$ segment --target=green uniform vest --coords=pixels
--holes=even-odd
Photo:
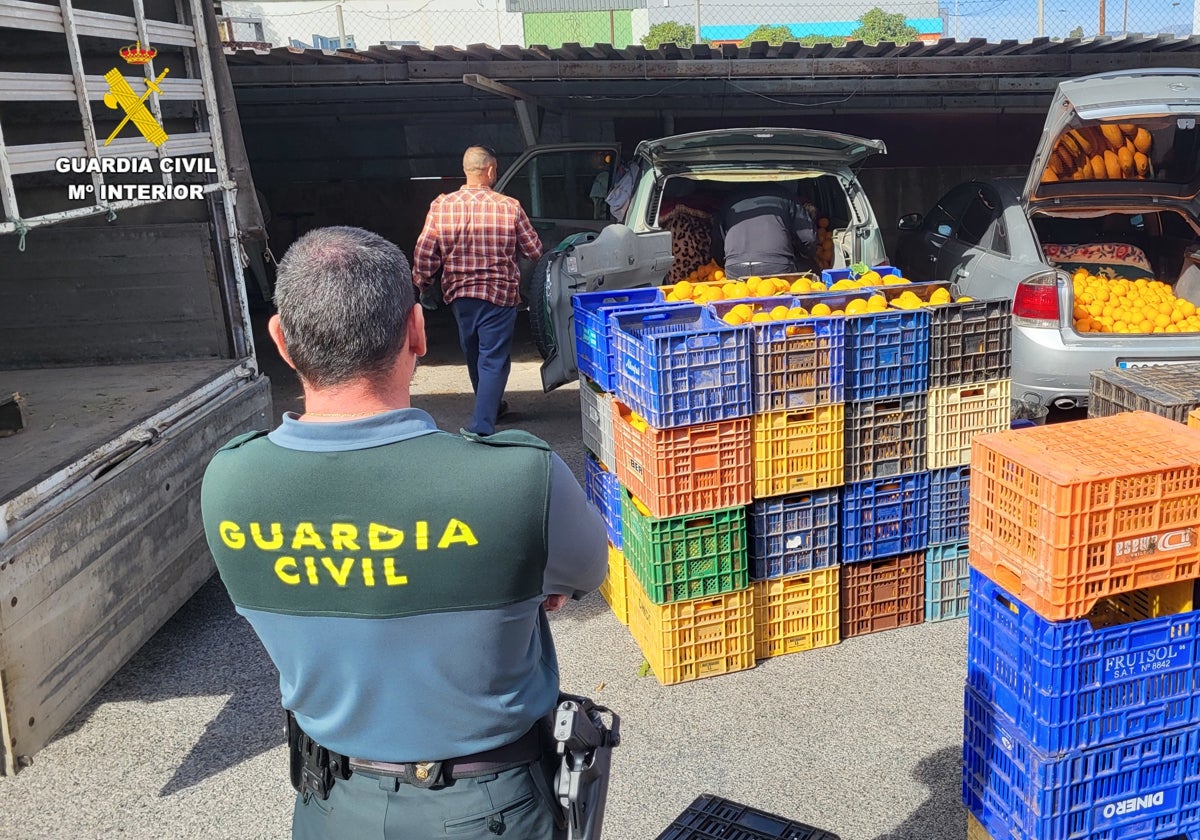
[[[547,556],[546,536],[551,464],[550,446],[525,432],[506,431],[483,439],[436,432],[368,449],[330,452],[299,451],[275,445],[260,432],[235,438],[215,456],[204,478],[202,504],[206,534],[222,578],[236,606],[286,614],[379,618],[498,607],[541,595]]]

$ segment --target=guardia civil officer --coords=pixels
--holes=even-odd
[[[288,710],[292,781],[298,789],[293,820],[293,838],[551,838],[557,808],[539,763],[549,748],[539,722],[555,707],[559,691],[556,655],[545,612],[600,585],[607,567],[605,529],[569,469],[544,442],[524,432],[506,431],[486,438],[441,432],[428,414],[410,406],[410,379],[427,342],[407,260],[397,246],[358,228],[326,228],[310,232],[292,245],[279,267],[271,337],[304,386],[305,414],[286,413],[279,429],[240,436],[217,453],[204,476],[202,503],[207,538],[232,601],[254,628],[279,671],[283,706]]]

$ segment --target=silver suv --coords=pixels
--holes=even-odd
[[[546,391],[577,378],[572,300],[574,293],[661,285],[674,260],[670,231],[659,224],[665,204],[685,195],[694,201],[698,195],[715,201],[748,182],[792,182],[808,196],[830,222],[833,267],[886,262],[883,240],[874,212],[854,172],[854,166],[870,156],[886,152],[883,142],[821,131],[790,128],[755,128],[706,131],[641,142],[630,164],[635,180],[624,221],[569,237],[543,259],[533,273],[529,297],[530,318],[535,339],[543,357],[542,380]],[[501,182],[497,189],[525,198]]]
[[[979,298],[1013,299],[1013,396],[1065,409],[1086,405],[1092,369],[1200,361],[1200,335],[1193,320],[1179,315],[1200,306],[1200,128],[1200,72],[1168,69],[1108,73],[1060,83],[1027,178],[967,182],[952,189],[925,215],[909,214],[900,220],[900,228],[910,232],[897,251],[898,263],[912,279],[955,283],[959,293]],[[1113,317],[1133,309],[1103,300],[1077,298],[1072,275],[1082,267],[1093,276],[1154,280],[1170,286],[1173,297],[1187,301],[1163,313],[1169,324],[1148,323],[1160,332],[1141,332],[1146,323],[1126,324]],[[1098,328],[1136,329],[1140,332],[1094,331]]]

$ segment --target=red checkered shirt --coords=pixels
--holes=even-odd
[[[426,286],[440,267],[442,271],[442,291],[447,303],[461,297],[480,299],[501,306],[516,306],[519,301],[520,270],[517,261],[517,253],[536,261],[541,255],[541,242],[518,200],[482,187],[464,186],[455,192],[438,196],[432,203],[423,229],[416,243],[413,268],[414,279],[420,287]]]

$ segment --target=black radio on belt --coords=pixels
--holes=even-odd
[[[287,710],[287,734],[289,750],[289,767],[291,784],[298,793],[313,795],[325,801],[336,779],[345,780],[351,776],[348,757],[330,751],[308,737],[299,726],[293,714]]]

